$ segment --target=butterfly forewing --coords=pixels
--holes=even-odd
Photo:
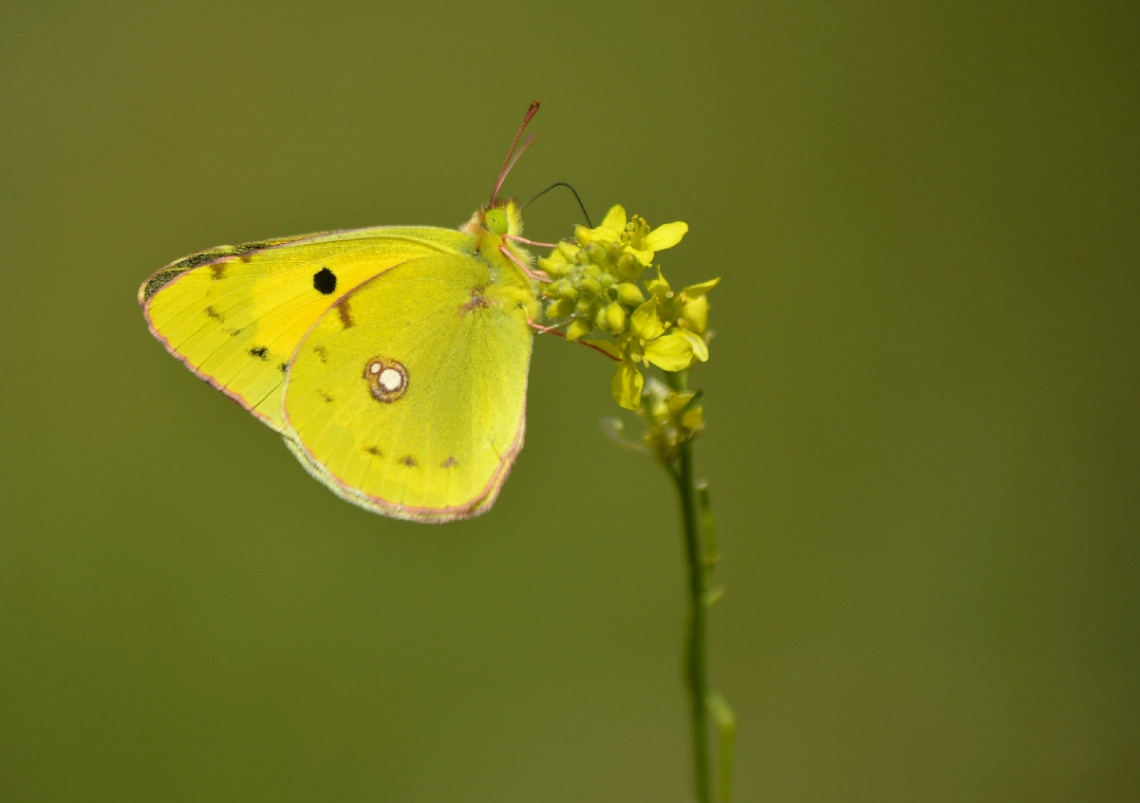
[[[423,228],[386,227],[329,233],[235,246],[224,246],[187,257],[157,272],[138,292],[152,333],[194,372],[222,390],[275,429],[284,430],[283,391],[285,375],[293,353],[314,322],[340,298],[365,281],[403,262],[433,254],[454,254],[469,246],[469,238],[458,231]]]

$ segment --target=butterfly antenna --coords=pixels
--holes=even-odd
[[[557,187],[565,187],[571,191],[577,201],[589,228],[593,228],[593,224],[581,199],[575,188],[567,182],[556,182],[538,193],[529,200],[523,206],[524,209],[539,198]]]
[[[531,134],[514,155],[509,164],[505,169],[503,176],[500,180],[500,185],[506,176],[511,171],[521,155],[535,141],[536,136]]]
[[[509,150],[493,190],[490,203],[493,206],[503,183],[518,157],[534,140],[533,136],[528,139],[516,155],[515,149],[523,132],[530,121],[537,112],[541,103],[536,99],[531,104]]]

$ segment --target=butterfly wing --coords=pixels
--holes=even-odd
[[[285,397],[289,446],[311,473],[343,498],[388,516],[436,523],[476,515],[491,506],[524,440],[526,387],[532,339],[523,305],[532,292],[518,276],[493,280],[487,263],[472,256],[432,254],[401,263],[339,298],[309,330],[289,365]]]
[[[459,253],[472,247],[470,237],[458,231],[425,227],[380,227],[311,235],[215,248],[185,257],[155,273],[139,290],[139,298],[152,333],[196,374],[230,396],[274,429],[284,430],[283,387],[289,360],[310,327],[335,301],[366,280],[408,260],[431,255]]]

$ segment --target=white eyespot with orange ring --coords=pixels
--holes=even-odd
[[[392,403],[403,397],[407,390],[409,378],[406,366],[399,361],[381,356],[377,356],[368,361],[365,367],[364,376],[369,385],[369,389],[376,400],[385,403]]]

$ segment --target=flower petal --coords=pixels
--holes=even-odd
[[[693,401],[696,395],[694,392],[671,393],[666,399],[666,407],[670,416],[674,417],[686,409]]]
[[[686,222],[677,221],[657,227],[644,238],[643,245],[646,249],[654,251],[664,250],[678,244],[689,230]]]
[[[702,362],[707,361],[709,356],[708,347],[704,339],[699,335],[691,331],[685,330],[678,330],[681,334],[687,338],[691,345],[693,357]]]
[[[652,295],[666,298],[670,297],[671,292],[671,288],[668,282],[665,278],[661,270],[660,266],[657,266],[657,277],[653,279],[644,280],[644,286]]]
[[[595,239],[614,241],[618,240],[627,223],[627,215],[622,205],[615,205],[610,209],[600,225],[593,230]]]
[[[611,382],[611,390],[614,400],[623,408],[635,411],[639,409],[641,404],[641,395],[644,382],[644,378],[638,369],[628,362],[622,362],[618,368]]]
[[[702,296],[690,301],[682,305],[681,314],[682,319],[688,328],[699,335],[703,335],[707,331],[708,325],[709,304],[707,296]]]
[[[659,316],[655,299],[651,299],[635,309],[631,317],[631,330],[639,338],[648,342],[661,336],[664,332],[664,326]]]
[[[710,290],[720,283],[721,277],[717,278],[686,287],[681,291],[690,299],[694,299],[702,297]]]
[[[645,346],[644,357],[651,363],[667,371],[679,371],[688,367],[692,361],[694,354],[692,345],[683,332],[675,331],[667,335],[657,338]]]
[[[654,251],[650,250],[642,250],[634,249],[632,246],[626,245],[623,252],[633,255],[643,267],[647,267],[651,265],[654,257]]]

